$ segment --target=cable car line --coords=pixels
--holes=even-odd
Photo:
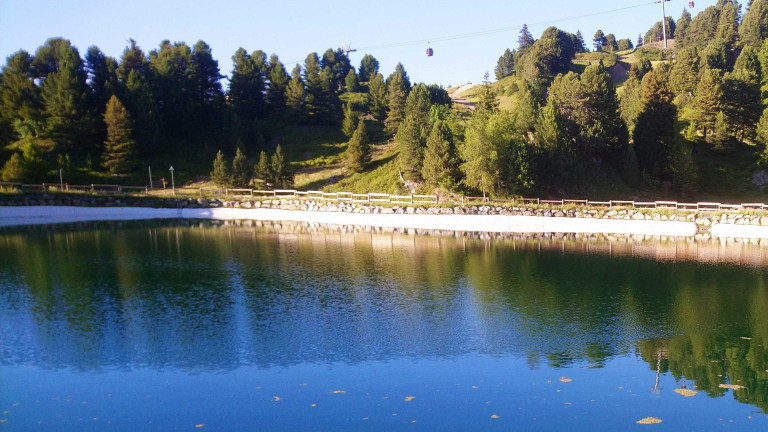
[[[493,34],[520,30],[522,25],[474,32],[447,36],[438,37],[387,44],[369,46],[355,49],[358,51],[404,47],[434,42],[443,42],[482,36]],[[529,24],[528,28],[554,24],[562,22],[602,15],[641,7],[655,4],[655,1],[641,3],[640,4],[603,11],[546,21]],[[304,60],[297,61],[282,64],[289,65],[300,63]]]

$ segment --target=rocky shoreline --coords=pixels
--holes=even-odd
[[[417,214],[440,215],[491,215],[628,220],[695,222],[700,231],[707,231],[710,227],[722,224],[761,226],[768,226],[768,212],[735,212],[689,211],[670,208],[629,209],[625,208],[595,208],[576,206],[565,207],[559,206],[490,206],[486,205],[462,206],[401,204],[403,205],[374,205],[363,203],[352,203],[294,199],[209,199],[205,198],[106,196],[73,194],[0,194],[0,206],[14,207],[23,206],[119,207],[189,209],[223,208],[295,210],[321,212],[337,212],[367,214]]]

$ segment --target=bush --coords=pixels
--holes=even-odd
[[[636,55],[639,59],[643,59],[643,58],[647,59],[651,61],[660,61],[664,60],[665,55],[663,51],[657,48],[653,47],[643,47],[636,50]]]
[[[21,182],[25,180],[26,172],[23,159],[19,153],[14,153],[9,160],[5,163],[0,171],[0,179],[4,182]]]

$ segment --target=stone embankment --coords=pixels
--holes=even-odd
[[[85,207],[139,207],[188,209],[211,208],[271,209],[370,214],[418,214],[441,215],[492,215],[600,219],[695,222],[700,230],[707,230],[711,227],[720,224],[760,226],[768,226],[768,212],[698,212],[670,209],[647,209],[568,207],[525,206],[521,207],[477,205],[473,206],[424,205],[408,204],[385,206],[362,203],[350,203],[292,199],[238,199],[176,198],[83,195],[77,194],[0,194],[0,206],[62,206]]]

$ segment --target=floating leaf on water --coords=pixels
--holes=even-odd
[[[301,383],[303,384],[298,384],[301,386],[307,386],[307,383]]]
[[[311,407],[315,407],[318,405],[314,404],[311,404]]]
[[[204,426],[204,424],[198,424],[194,427],[199,428],[205,427]]]
[[[500,418],[500,416],[499,416],[495,414],[491,416],[491,418],[496,419]]]
[[[21,405],[21,403],[13,403],[13,405],[11,406],[15,407]]]
[[[745,389],[745,387],[740,385],[728,384],[720,384],[719,387],[722,388],[727,389],[731,389],[735,391]]]
[[[698,392],[693,390],[687,389],[675,389],[674,391],[679,394],[685,397],[690,397],[694,396],[698,394]]]
[[[480,387],[474,386],[472,386],[472,389],[477,389]]]
[[[635,422],[638,424],[649,425],[662,423],[662,420],[654,417],[648,417]]]
[[[623,390],[625,388],[622,387],[620,387],[618,388]]]
[[[4,419],[0,419],[0,423],[4,423],[7,421]]]
[[[276,402],[281,400],[281,398],[277,396],[276,396],[272,398],[272,401]]]
[[[330,392],[332,394],[342,394],[347,392],[342,390],[341,390],[338,390]]]
[[[411,423],[416,423],[415,419],[414,421],[413,419]]]
[[[572,403],[568,402],[563,403],[566,405],[572,405]]]
[[[409,402],[415,399],[415,397],[411,396],[409,396],[405,398],[404,401]]]
[[[363,418],[363,420],[367,420],[370,418],[365,417],[367,418]]]
[[[551,380],[550,380],[545,383],[551,383]]]
[[[3,414],[8,414],[11,412],[9,411],[4,411]]]
[[[753,338],[747,337],[741,337],[741,339],[746,340],[750,340]]]
[[[569,383],[573,381],[572,379],[565,377],[561,377],[560,380],[560,382],[567,383]]]

